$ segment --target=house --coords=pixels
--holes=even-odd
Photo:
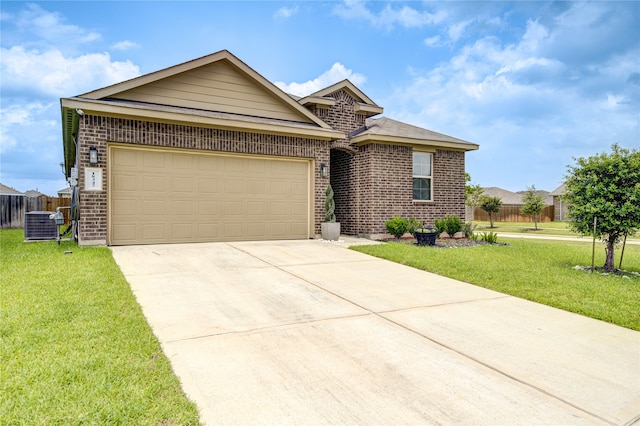
[[[70,186],[66,187],[57,191],[58,198],[71,198],[72,194],[72,190]]]
[[[26,199],[25,194],[12,188],[0,183],[0,228],[20,228],[24,226],[24,215],[26,204]]]
[[[563,196],[566,191],[566,187],[564,183],[550,193],[553,199],[554,211],[554,221],[565,221],[569,220],[568,215],[568,204],[563,200]]]
[[[523,197],[527,191],[514,192],[497,187],[483,187],[483,195],[500,198],[502,202],[502,206],[499,212],[493,215],[495,221],[518,222],[530,222],[534,219],[530,217],[522,214],[521,210],[523,205]],[[537,195],[542,195],[545,207],[538,218],[540,222],[553,221],[553,200],[549,192],[544,190],[536,190]],[[479,206],[474,209],[474,220],[489,220],[487,213],[483,211]]]
[[[324,215],[325,190],[330,182],[335,192],[336,216],[344,234],[373,237],[386,233],[384,222],[395,215],[418,218],[432,225],[434,219],[452,213],[464,218],[465,152],[478,149],[476,144],[379,116],[384,110],[347,79],[303,98],[291,97],[228,51],[220,52],[61,101],[65,171],[68,178],[75,170],[80,193],[78,237],[81,244],[127,245],[132,244],[314,238],[319,234]]]

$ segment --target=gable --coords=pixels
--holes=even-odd
[[[371,116],[379,114],[383,112],[383,108],[379,106],[351,82],[346,79],[314,93],[303,98],[298,101],[303,106],[314,105],[320,108],[332,107],[335,103],[332,99],[336,94],[345,93],[352,98],[354,106],[354,113],[361,114],[367,116]]]
[[[292,121],[312,123],[310,119],[283,102],[255,81],[244,75],[227,61],[220,61],[205,66],[146,84],[113,95],[112,98],[118,99],[202,110],[206,110]]]
[[[225,50],[213,54],[78,96],[77,98],[106,101],[115,100],[204,111],[287,121],[312,125],[326,129],[331,129],[328,125],[300,105],[274,85],[229,52]]]

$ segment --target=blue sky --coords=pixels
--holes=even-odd
[[[225,49],[288,92],[303,96],[347,77],[385,110],[385,116],[477,143],[481,149],[467,154],[467,169],[475,183],[518,191],[531,185],[551,191],[560,184],[573,158],[608,151],[613,142],[627,148],[640,148],[640,2],[494,2],[308,1],[286,2],[262,1],[111,1],[21,2],[1,1],[0,91],[0,182],[22,191],[37,189],[50,195],[67,186],[61,171],[62,150],[59,97],[70,97]]]

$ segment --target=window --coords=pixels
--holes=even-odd
[[[432,173],[432,153],[413,152],[413,200],[422,201],[431,201],[432,199],[431,195]]]

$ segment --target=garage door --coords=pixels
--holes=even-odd
[[[109,244],[116,245],[197,242],[284,239],[301,239],[310,237],[310,161],[240,156],[207,153],[156,149],[141,149],[111,146],[109,152],[110,182],[109,205]]]

